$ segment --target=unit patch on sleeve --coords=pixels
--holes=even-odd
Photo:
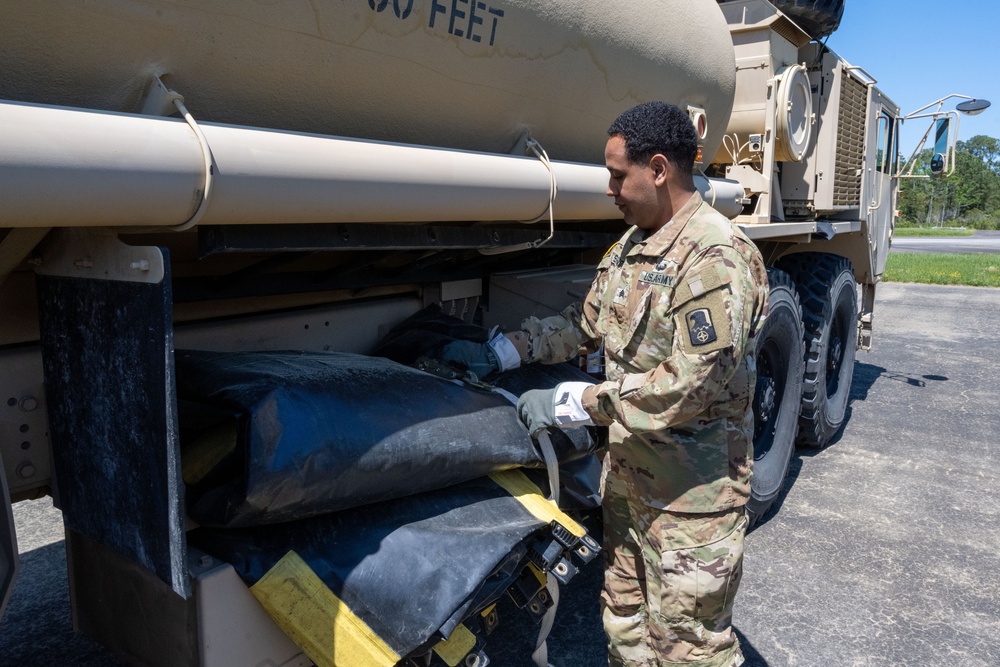
[[[687,335],[681,335],[678,342],[686,353],[705,354],[726,348],[732,344],[732,322],[726,307],[726,290],[716,289],[698,298],[691,300],[682,310]]]
[[[706,308],[700,308],[688,312],[686,315],[690,340],[693,346],[701,346],[718,340],[710,310]]]
[[[617,268],[620,268],[623,262],[621,253],[623,248],[621,242],[616,242],[607,249],[601,260],[600,265],[604,267],[608,267],[613,266]]]

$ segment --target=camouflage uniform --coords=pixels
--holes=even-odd
[[[521,324],[527,336],[527,360],[553,364],[574,357],[580,350],[605,345],[607,381],[585,390],[582,403],[595,423],[610,425],[604,503],[607,567],[602,598],[611,664],[648,667],[678,663],[703,666],[739,665],[742,661],[731,625],[732,602],[739,584],[746,519],[743,508],[750,494],[753,418],[750,405],[755,387],[754,338],[766,315],[768,286],[765,267],[757,249],[743,234],[695,193],[665,226],[649,235],[633,227],[605,254],[586,300],[546,319],[529,318]]]

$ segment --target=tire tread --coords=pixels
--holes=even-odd
[[[770,292],[772,299],[776,288],[787,294],[797,320],[795,324],[801,336],[802,328],[802,310],[794,281],[786,272],[776,268],[767,268]],[[790,423],[786,422],[789,431],[780,434],[785,443],[772,444],[768,455],[784,456],[782,478],[786,477],[790,465],[799,426],[798,416],[793,416]],[[751,497],[747,505],[747,510],[750,528],[755,526],[770,509],[782,492],[783,484],[776,491],[765,496],[756,493],[751,488]],[[800,392],[801,387],[799,382],[794,382],[791,388],[786,387],[787,391]],[[796,412],[798,408],[798,395],[793,402]],[[796,363],[801,367],[801,353]],[[763,337],[758,337],[758,346],[763,341]],[[797,374],[796,380],[801,380],[801,374]],[[753,403],[756,404],[756,396]]]
[[[845,0],[770,0],[774,6],[789,17],[814,39],[819,40],[833,33],[839,26],[844,10]]]
[[[787,256],[779,264],[794,279],[802,307],[805,342],[805,364],[798,441],[800,445],[811,448],[823,448],[832,435],[824,425],[823,412],[826,408],[826,395],[824,366],[826,361],[823,334],[824,325],[832,315],[835,304],[830,291],[835,279],[845,271],[854,274],[851,262],[845,257],[828,253],[811,252]]]

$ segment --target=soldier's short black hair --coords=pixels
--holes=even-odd
[[[609,136],[620,135],[624,139],[627,159],[634,164],[646,162],[656,154],[662,154],[678,168],[688,171],[692,171],[697,151],[697,137],[693,124],[687,114],[674,105],[663,102],[654,101],[640,104],[625,111],[613,122],[608,131]]]

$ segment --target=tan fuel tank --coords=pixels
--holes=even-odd
[[[617,114],[635,103],[657,99],[705,108],[708,125],[704,155],[714,155],[730,117],[735,86],[734,54],[727,25],[715,0],[439,0],[1,0],[0,11],[0,99],[137,113],[154,74],[182,95],[195,118],[207,121],[500,153],[511,152],[526,129],[554,159],[602,164],[606,129]]]

